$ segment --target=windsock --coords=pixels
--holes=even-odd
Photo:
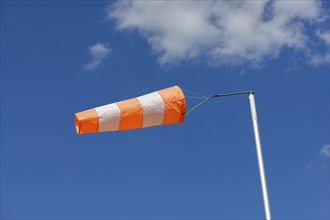
[[[177,86],[168,88],[137,97],[121,101],[98,107],[77,113],[74,115],[77,134],[82,134],[96,132],[113,131],[135,129],[159,125],[181,123],[184,121],[184,117],[186,113],[186,104],[185,97],[181,89]]]

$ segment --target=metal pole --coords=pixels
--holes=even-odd
[[[264,207],[266,220],[271,220],[271,214],[268,196],[267,186],[264,168],[262,153],[261,144],[258,125],[257,115],[254,94],[252,91],[244,91],[242,92],[228,93],[222,94],[218,94],[211,96],[207,98],[201,103],[198,106],[211,98],[222,97],[238,95],[248,94],[249,101],[250,105],[252,120],[253,127],[255,139],[256,147],[258,162],[262,191]]]
[[[252,120],[254,132],[258,161],[260,177],[261,184],[264,204],[265,214],[267,220],[271,220],[271,213],[269,203],[268,195],[267,186],[264,168],[262,153],[260,137],[259,132],[257,116],[255,100],[254,95],[255,94],[251,91],[248,96],[250,105]]]

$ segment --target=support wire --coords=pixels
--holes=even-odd
[[[206,98],[202,101],[189,110],[185,115],[186,116],[201,105],[213,97],[208,97]]]
[[[207,96],[202,95],[198,93],[188,90],[182,88],[183,91],[187,92],[192,94],[203,98],[207,98]]]
[[[200,95],[200,94],[187,90],[183,89],[185,91],[199,96],[187,96],[185,97],[190,98],[205,99],[199,103],[190,109],[189,109],[185,115],[186,116],[192,112],[194,110],[210,99],[213,98],[229,96],[239,95],[246,94],[253,94],[253,92],[251,91],[247,91],[231,93],[217,94],[208,97]]]

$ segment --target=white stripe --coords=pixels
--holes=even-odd
[[[158,125],[162,124],[164,116],[164,112],[165,106],[163,101],[161,97],[157,92],[154,92],[149,94],[138,97],[137,98],[141,105],[143,109],[143,120],[142,127],[145,127]]]
[[[96,112],[97,111],[99,118],[99,123],[98,132],[107,131],[114,131],[119,130],[120,120],[120,116],[121,112],[117,104],[115,103],[111,103],[113,104],[110,104],[95,108]]]

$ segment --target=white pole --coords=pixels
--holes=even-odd
[[[253,91],[249,93],[249,98],[251,113],[253,126],[255,139],[257,153],[259,169],[261,185],[262,189],[263,199],[264,204],[265,214],[267,220],[271,220],[271,214],[268,196],[266,179],[265,174],[262,154],[261,143],[259,133],[258,123],[257,116],[255,100]]]

